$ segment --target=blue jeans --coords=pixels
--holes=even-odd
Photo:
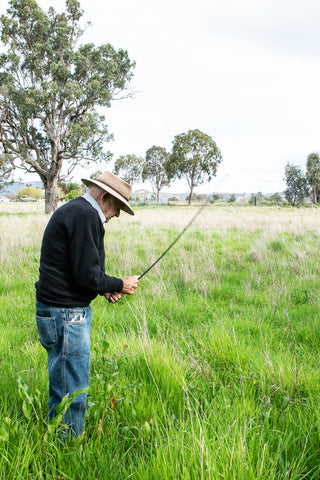
[[[92,315],[91,307],[59,308],[46,305],[36,301],[36,321],[41,344],[47,350],[48,356],[49,390],[49,407],[48,418],[52,419],[56,414],[56,406],[60,404],[66,394],[71,394],[80,389],[88,388],[89,384],[90,350],[90,331]],[[74,439],[82,432],[86,408],[87,391],[78,395],[74,400],[62,419],[71,430],[71,435]]]

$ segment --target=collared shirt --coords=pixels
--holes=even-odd
[[[106,219],[101,209],[101,208],[97,202],[89,193],[85,193],[83,196],[83,198],[89,202],[92,206],[92,207],[96,209],[99,215],[102,222],[103,223],[105,223]]]

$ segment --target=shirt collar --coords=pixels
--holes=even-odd
[[[101,208],[97,202],[89,193],[85,193],[83,196],[84,199],[87,200],[98,213],[102,223],[105,223],[106,219],[101,209]]]

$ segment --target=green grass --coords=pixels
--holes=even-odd
[[[238,209],[225,210],[228,224],[215,222],[219,213],[203,226],[193,226],[158,265],[143,278],[136,294],[112,306],[100,297],[92,303],[93,311],[90,388],[84,438],[63,446],[47,434],[46,414],[48,401],[46,355],[38,340],[34,315],[34,283],[36,279],[42,232],[47,219],[41,214],[1,216],[0,221],[0,293],[1,297],[0,316],[0,479],[138,479],[149,480],[243,479],[248,480],[319,479],[320,418],[319,397],[320,390],[319,245],[319,227],[307,228],[297,222],[292,209],[283,213],[296,228],[270,230],[259,220],[249,228],[245,221],[240,225]],[[181,230],[177,221],[188,224],[190,209],[152,209],[153,213],[163,217],[163,225],[145,221],[151,210],[145,208],[130,222],[114,222],[106,227],[107,272],[121,276],[144,271],[174,239]],[[264,209],[263,222],[275,222],[275,210]],[[118,399],[115,410],[110,407],[112,398]],[[313,215],[312,210],[306,210],[304,216]]]

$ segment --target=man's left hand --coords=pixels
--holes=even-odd
[[[104,294],[105,298],[111,303],[115,303],[119,301],[124,295],[120,293],[116,292],[110,293],[109,292]]]

